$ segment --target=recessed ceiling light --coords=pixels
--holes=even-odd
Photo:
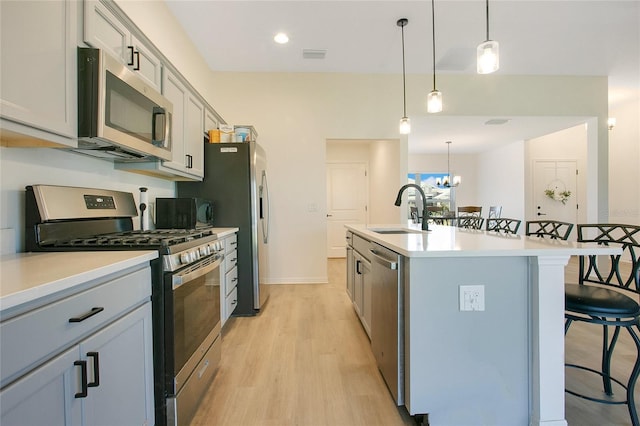
[[[287,34],[280,32],[281,33],[277,33],[274,37],[274,41],[279,44],[284,44],[288,43],[289,39],[289,38],[287,35]]]

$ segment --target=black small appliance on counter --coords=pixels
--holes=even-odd
[[[161,229],[193,229],[205,227],[209,227],[213,225],[213,202],[202,198],[186,197],[178,198],[156,198],[156,228]]]

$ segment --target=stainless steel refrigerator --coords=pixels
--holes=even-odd
[[[256,315],[263,307],[268,297],[268,287],[264,282],[267,267],[269,232],[269,195],[266,171],[266,153],[255,141],[243,143],[206,143],[204,160],[205,176],[203,182],[177,182],[177,193],[178,197],[199,197],[213,201],[213,224],[217,227],[238,227],[237,241],[238,263],[238,303],[233,315],[245,316]]]

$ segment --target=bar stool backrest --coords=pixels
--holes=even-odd
[[[537,220],[535,221],[527,221],[526,224],[525,234],[529,236],[530,235],[541,237],[547,237],[551,239],[556,239],[567,240],[574,226],[574,224],[566,222],[551,220]]]
[[[579,284],[589,282],[621,288],[640,295],[640,262],[638,258],[640,254],[640,226],[619,224],[577,224],[578,242],[596,243],[601,245],[622,247],[623,253],[619,255],[610,255],[608,259],[604,256],[591,255],[587,256],[580,256],[580,271]]]
[[[486,231],[492,231],[506,233],[516,234],[522,221],[518,219],[506,218],[488,218],[486,224]]]

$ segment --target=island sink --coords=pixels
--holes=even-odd
[[[379,234],[419,234],[423,232],[415,230],[407,229],[369,229],[372,231]]]

